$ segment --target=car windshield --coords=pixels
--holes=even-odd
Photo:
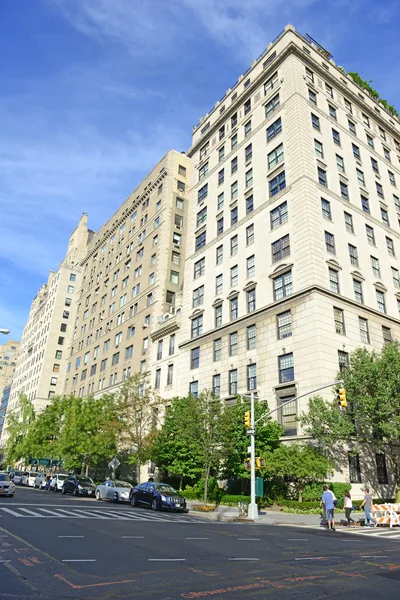
[[[131,488],[132,486],[128,482],[116,480],[115,482],[115,486],[117,487],[126,488]]]
[[[93,484],[93,482],[91,478],[87,477],[80,476],[76,478],[78,482],[83,483],[88,483]]]
[[[156,489],[161,493],[168,494],[177,494],[178,492],[168,484],[158,483],[160,484],[154,484]]]
[[[8,474],[4,474],[0,473],[0,481],[10,481],[10,478]]]
[[[67,475],[59,474],[57,476],[58,480],[62,480],[61,481],[66,479],[67,477]]]

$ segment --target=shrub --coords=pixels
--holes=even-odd
[[[304,510],[315,509],[319,509],[320,507],[320,501],[311,501],[303,502],[292,500],[280,500],[279,505],[286,508]]]
[[[235,495],[225,494],[221,497],[220,502],[221,505],[232,506],[237,506],[238,502],[246,502],[250,503],[250,496],[240,495]]]

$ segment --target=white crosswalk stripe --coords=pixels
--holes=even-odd
[[[128,511],[130,510],[118,510],[82,508],[63,509],[56,506],[52,509],[39,506],[28,509],[20,506],[17,506],[12,508],[0,506],[0,519],[5,517],[28,518],[47,518],[70,519],[90,519],[113,520],[136,521],[163,522],[195,523],[197,522],[208,523],[208,520],[186,515],[181,515],[169,513],[153,513],[143,509]]]
[[[383,540],[396,541],[400,541],[400,528],[398,527],[391,528],[387,527],[383,527],[371,528],[367,527],[365,528],[356,529],[350,528],[348,529],[344,528],[339,530],[345,533],[361,537],[370,537],[379,538]]]

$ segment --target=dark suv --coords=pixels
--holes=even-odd
[[[69,475],[65,480],[63,484],[62,490],[62,494],[72,493],[76,496],[82,495],[83,496],[94,496],[96,487],[92,479],[88,477],[80,475]]]

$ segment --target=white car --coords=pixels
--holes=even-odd
[[[15,485],[10,478],[9,474],[7,473],[0,473],[0,496],[4,496],[13,497],[15,490],[16,486]]]
[[[97,500],[110,500],[116,502],[129,502],[129,493],[133,486],[130,483],[118,480],[106,480],[105,482],[97,486],[95,495]]]
[[[50,484],[50,490],[55,492],[62,491],[63,484],[64,480],[69,476],[66,474],[60,473],[56,473],[55,475],[54,473]]]
[[[21,484],[22,476],[22,472],[18,471],[14,471],[10,473],[10,476],[15,485],[19,485]]]
[[[31,472],[27,471],[23,473],[21,481],[21,485],[30,487],[34,487],[35,481],[38,474],[37,472],[29,471]]]
[[[41,474],[37,474],[36,478],[35,478],[33,487],[36,488],[40,489],[44,489],[46,482],[46,475],[43,473],[39,473]]]

